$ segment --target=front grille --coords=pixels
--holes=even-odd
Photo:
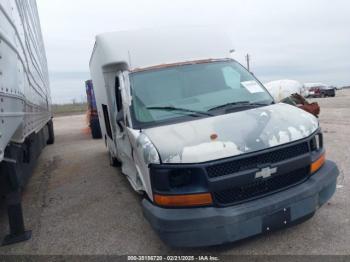
[[[310,173],[310,166],[304,168],[298,169],[286,174],[276,175],[266,179],[258,179],[251,183],[241,186],[231,188],[227,190],[222,191],[213,193],[215,200],[218,205],[229,205],[236,204],[243,201],[247,201],[273,193],[289,187],[303,182],[309,177]]]
[[[235,173],[241,171],[257,168],[257,166],[267,164],[271,164],[279,162],[295,157],[308,153],[309,149],[308,142],[304,142],[299,144],[288,147],[278,149],[257,155],[222,163],[209,166],[206,169],[209,178],[213,178],[217,177],[224,176]]]

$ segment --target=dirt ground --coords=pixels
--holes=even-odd
[[[238,243],[223,246],[190,250],[172,249],[163,244],[143,216],[140,203],[141,198],[133,192],[126,179],[117,169],[109,166],[107,151],[102,140],[93,141],[90,137],[84,115],[66,116],[55,119],[56,144],[46,148],[40,158],[36,169],[23,197],[26,227],[33,231],[32,239],[28,242],[6,247],[0,247],[0,254],[34,254],[47,255],[127,254],[145,254],[149,255],[166,254],[209,254],[216,255],[239,254],[350,254],[350,182],[349,178],[350,162],[350,89],[338,92],[336,98],[318,99],[322,110],[320,120],[324,132],[328,158],[337,162],[341,173],[338,182],[338,189],[331,201],[318,211],[312,219],[300,225],[267,235],[258,237]],[[7,219],[2,202],[0,209],[0,238],[4,237],[7,231]]]

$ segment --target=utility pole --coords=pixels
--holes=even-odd
[[[250,73],[250,56],[248,53],[246,56],[247,68],[247,69]]]

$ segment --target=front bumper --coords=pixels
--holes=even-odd
[[[161,239],[170,246],[179,247],[189,247],[210,246],[233,242],[294,224],[306,218],[311,217],[316,210],[330,199],[336,190],[336,183],[339,170],[334,162],[327,161],[323,167],[307,181],[294,187],[278,193],[252,201],[237,205],[224,208],[209,207],[180,209],[169,209],[156,206],[147,200],[143,200],[143,209],[144,215],[159,234]]]

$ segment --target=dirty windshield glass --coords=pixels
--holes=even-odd
[[[132,95],[132,113],[134,125],[138,127],[145,127],[170,122],[179,122],[194,118],[205,117],[211,117],[214,110],[216,115],[227,113],[225,110],[226,105],[242,104],[271,104],[273,100],[264,87],[244,68],[238,62],[231,61],[225,61],[184,65],[169,67],[161,69],[137,72],[130,74]],[[242,107],[242,110],[248,110],[249,108]]]

